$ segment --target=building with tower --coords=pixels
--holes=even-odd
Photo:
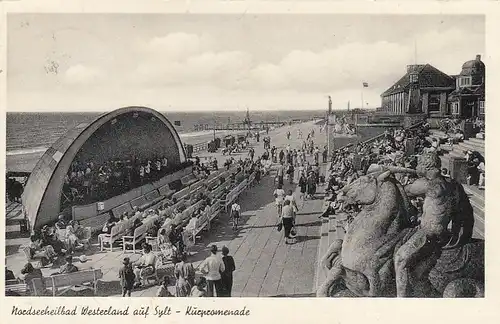
[[[481,60],[481,56],[477,55],[475,60],[465,62],[459,75],[448,75],[429,64],[415,65],[408,65],[406,74],[381,95],[381,105],[380,112],[387,114],[404,115],[421,114],[430,117],[437,117],[454,116],[462,118],[480,117],[484,119],[485,95],[485,65]]]

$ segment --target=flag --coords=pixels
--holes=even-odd
[[[369,86],[367,82],[363,82],[363,87],[366,88]]]
[[[181,126],[181,121],[174,121],[174,125],[177,126]]]

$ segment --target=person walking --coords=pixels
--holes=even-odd
[[[293,213],[294,217],[294,219],[298,210],[298,206],[296,202],[295,195],[294,197],[293,192],[292,190],[288,190],[287,194],[288,195],[284,197],[285,201],[290,201],[290,205],[292,208]]]
[[[232,204],[231,209],[231,217],[233,225],[232,228],[233,230],[237,230],[238,226],[238,222],[240,217],[240,211],[241,207],[238,203],[238,201],[236,201]]]
[[[217,255],[217,251],[218,249],[216,245],[212,245],[210,250],[212,254],[204,260],[200,266],[200,270],[204,273],[207,281],[207,297],[214,297],[214,289],[217,297],[221,297],[222,293],[221,278],[221,273],[225,271],[225,267],[223,262]]]
[[[223,290],[223,297],[231,297],[231,293],[233,284],[233,273],[235,270],[235,263],[233,257],[229,255],[229,249],[224,245],[221,250],[223,255],[222,259],[224,263],[225,270],[221,273],[221,277]]]
[[[293,240],[290,236],[291,230],[293,227],[294,222],[292,205],[291,207],[290,202],[290,200],[286,200],[284,203],[281,220],[282,219],[283,224],[285,240],[285,244],[292,244]]]
[[[281,217],[283,204],[284,199],[285,195],[285,191],[282,189],[282,185],[280,184],[278,184],[277,188],[274,192],[275,201],[277,209],[278,218]]]

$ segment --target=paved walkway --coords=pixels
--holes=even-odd
[[[240,201],[242,212],[240,227],[237,231],[232,231],[228,216],[224,214],[214,221],[209,231],[202,233],[201,238],[192,249],[193,255],[188,259],[196,268],[209,253],[209,245],[216,244],[220,247],[227,245],[235,260],[236,268],[234,276],[233,296],[312,296],[321,221],[318,217],[322,206],[322,200],[307,200],[297,214],[297,244],[285,245],[282,233],[276,230],[277,216],[272,194],[274,190],[274,176],[269,176],[242,194]],[[81,269],[98,268],[102,269],[104,275],[99,287],[99,296],[119,296],[120,290],[117,273],[123,259],[126,255],[133,261],[139,259],[139,254],[125,253],[119,248],[111,252],[99,252],[97,246],[93,246],[90,252],[86,252],[88,262],[82,263],[75,259],[75,265]],[[18,204],[8,204],[7,209],[7,236],[6,244],[7,266],[17,274],[26,261],[24,255],[18,251],[19,245],[27,243],[28,239],[19,234],[19,227],[14,220],[20,217]],[[316,135],[314,139],[320,147],[325,143],[325,134],[320,133],[319,128],[311,122],[279,128],[270,132],[271,144],[279,148],[284,147],[290,142],[292,148],[300,146],[301,142],[296,140],[299,127],[305,135],[314,127]],[[133,296],[154,296],[158,287],[148,287],[134,291]],[[263,141],[254,144],[257,156],[263,152]],[[159,277],[171,273],[171,269],[159,269]],[[69,292],[69,295],[87,296],[88,292]],[[221,166],[226,159],[219,152],[217,157]],[[44,275],[49,275],[57,269],[44,268]],[[296,190],[295,185],[286,184],[284,189]],[[286,139],[286,131],[293,133],[290,141]],[[244,158],[248,153],[242,153],[234,156]],[[205,152],[202,156],[214,156]]]

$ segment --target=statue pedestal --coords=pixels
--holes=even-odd
[[[450,161],[449,170],[451,178],[455,180],[460,183],[465,184],[467,180],[467,162],[465,158],[457,157],[450,157]],[[445,167],[447,166],[442,166]]]

